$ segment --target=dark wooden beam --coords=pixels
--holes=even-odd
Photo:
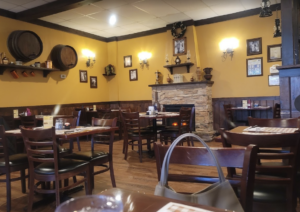
[[[6,10],[2,9],[0,9],[0,16],[2,16],[10,18],[15,19],[16,15],[16,13]]]
[[[100,0],[56,0],[58,1],[51,2],[47,4],[43,5],[17,13],[16,15],[16,19],[24,21],[29,21],[37,19],[43,17],[73,9],[92,3],[102,1]]]

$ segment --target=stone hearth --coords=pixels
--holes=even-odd
[[[212,136],[215,132],[213,129],[212,89],[213,81],[201,81],[199,82],[173,83],[171,84],[161,84],[149,85],[149,87],[152,87],[152,100],[154,104],[155,98],[155,94],[157,91],[157,100],[160,105],[167,104],[195,104],[195,131],[194,133],[198,135],[206,141],[212,141]]]

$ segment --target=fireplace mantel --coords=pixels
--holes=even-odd
[[[147,85],[150,87],[165,86],[170,86],[183,85],[198,84],[212,84],[210,85],[214,84],[214,81],[197,81],[195,82],[187,82],[177,83],[161,84],[157,84]]]

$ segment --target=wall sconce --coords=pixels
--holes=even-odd
[[[140,60],[140,64],[143,68],[144,65],[148,66],[149,65],[148,63],[148,59],[150,59],[152,55],[151,53],[147,52],[142,52],[138,54],[139,60]]]
[[[259,17],[267,17],[272,16],[272,11],[270,7],[270,5],[271,5],[269,0],[262,0],[262,4],[261,11]]]
[[[238,39],[234,38],[226,38],[222,40],[219,45],[220,47],[220,49],[223,53],[223,58],[226,59],[228,54],[231,58],[231,61],[233,56],[234,50],[235,49],[239,46],[239,42]]]
[[[274,36],[272,37],[281,37],[281,32],[280,23],[280,19],[278,17],[278,11],[276,8],[276,16],[274,30]]]
[[[87,67],[89,67],[94,64],[96,60],[95,59],[95,54],[89,50],[85,49],[82,50],[83,55],[87,57],[88,59],[86,63]],[[93,58],[93,63],[91,63],[91,58]]]

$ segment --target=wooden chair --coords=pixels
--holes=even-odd
[[[235,128],[238,124],[238,126],[243,125],[247,125],[247,121],[235,120],[234,119],[233,113],[231,109],[232,107],[232,105],[230,104],[224,104],[223,106],[226,120],[227,128],[227,129],[231,129]]]
[[[56,141],[55,128],[53,127],[49,129],[38,129],[32,130],[21,127],[21,131],[25,144],[29,163],[30,187],[28,206],[27,212],[31,212],[32,210],[34,192],[43,193],[55,193],[56,197],[56,206],[60,205],[60,192],[67,190],[84,182],[85,184],[86,195],[91,194],[89,165],[88,162],[79,160],[65,159],[58,157],[59,154],[58,149],[58,145]],[[80,174],[85,173],[84,178],[69,186],[61,188],[59,187],[58,182]],[[56,186],[53,190],[41,188],[38,188],[34,183],[35,180],[39,181],[44,182],[54,181]],[[47,146],[53,147],[49,150],[41,150],[34,147],[49,147]],[[40,163],[40,164],[36,166],[36,163]]]
[[[183,108],[183,106],[180,110],[180,115],[178,119],[178,123],[177,127],[173,127],[165,129],[166,130],[161,130],[159,134],[160,134],[160,141],[165,143],[166,145],[168,142],[169,137],[171,142],[172,142],[179,136],[184,133],[190,132],[191,128],[191,124],[192,108]],[[188,146],[190,146],[190,142],[188,138],[187,141]]]
[[[121,115],[122,112],[126,112],[130,113],[131,111],[131,109],[129,108],[125,108],[127,109],[119,107],[119,111],[117,125],[119,128],[119,139],[121,140],[123,138],[124,128]],[[125,146],[125,145],[123,145],[123,152],[124,154]]]
[[[30,116],[18,116],[20,117],[21,125],[25,127],[26,128],[32,128],[37,126],[37,120],[35,116],[36,115],[32,115]]]
[[[121,112],[122,120],[124,128],[124,151],[125,155],[124,159],[127,160],[128,146],[128,145],[132,145],[132,147],[137,145],[139,154],[140,162],[142,162],[142,147],[143,145],[147,145],[148,150],[151,150],[151,143],[153,143],[155,139],[156,135],[154,134],[152,130],[147,130],[142,128],[140,123],[139,112],[127,113]],[[147,143],[145,144],[141,143],[143,139],[147,139]],[[134,144],[134,140],[138,142],[138,144]],[[130,141],[128,140],[131,139]]]
[[[21,180],[21,183],[22,193],[26,193],[26,184],[25,179],[28,178],[28,175],[25,176],[25,171],[28,167],[28,163],[27,156],[26,154],[17,154],[9,155],[8,144],[8,142],[5,136],[5,132],[4,128],[1,124],[0,127],[0,138],[1,150],[2,150],[0,154],[0,171],[1,175],[6,175],[5,179],[1,179],[0,182],[5,182],[6,184],[6,203],[7,201],[6,211],[9,212],[11,209],[11,182],[19,180]],[[11,177],[11,172],[17,172],[15,171],[20,171],[20,177],[12,178]]]
[[[264,119],[248,117],[248,121],[250,126],[254,126],[256,125],[260,127],[274,127],[291,128],[298,128],[299,126],[298,121],[299,123],[300,119],[298,118],[294,118],[282,119],[278,118],[274,119]]]
[[[224,130],[220,130],[222,141],[224,147],[231,147],[232,145],[247,146],[251,144],[255,145],[259,148],[290,148],[290,151],[286,152],[272,150],[269,151],[265,150],[258,153],[257,159],[262,160],[266,159],[272,161],[276,161],[285,159],[286,163],[277,163],[271,166],[265,163],[257,164],[256,171],[261,173],[255,176],[254,197],[253,196],[254,203],[254,211],[286,211],[290,212],[295,211],[296,201],[296,182],[295,180],[298,162],[300,144],[299,146],[300,133],[280,134],[263,134],[265,135],[250,134],[234,133]],[[231,170],[228,172],[232,175],[236,175],[235,170]],[[268,174],[264,175],[264,172],[274,174],[272,175]]]
[[[279,103],[275,103],[274,105],[273,112],[273,119],[280,119],[281,117],[281,108]]]
[[[252,208],[253,190],[255,170],[257,151],[257,147],[253,145],[250,145],[246,148],[211,148],[214,154],[217,158],[219,162],[221,167],[233,167],[242,169],[242,173],[241,177],[228,176],[227,178],[234,187],[240,187],[241,194],[240,199],[241,204],[245,212],[252,212]],[[177,146],[173,151],[170,160],[170,164],[188,165],[207,166],[215,166],[215,164],[211,157],[207,156],[208,152],[206,148],[202,147],[189,147]],[[203,183],[208,184],[206,183],[212,184],[218,182],[219,178],[211,175],[209,176],[204,176],[185,174],[176,174],[168,173],[168,181],[187,182]],[[169,147],[163,145],[159,143],[155,143],[155,151],[158,177],[160,181],[161,169],[165,155]]]
[[[102,142],[100,143],[109,145],[109,152],[94,150],[94,146],[96,142],[95,143],[94,135],[92,135],[91,146],[91,151],[83,151],[71,154],[65,158],[68,158],[82,160],[87,161],[89,162],[92,187],[94,187],[94,175],[96,175],[105,172],[109,170],[111,178],[112,186],[116,188],[113,165],[113,148],[114,136],[114,132],[110,132],[109,138],[109,142]],[[112,127],[116,127],[117,118],[111,119],[103,119],[93,118],[92,121],[92,125],[95,126]],[[101,166],[105,167],[105,169],[95,172],[94,169],[95,166]],[[109,166],[105,165],[105,163],[109,163]]]

